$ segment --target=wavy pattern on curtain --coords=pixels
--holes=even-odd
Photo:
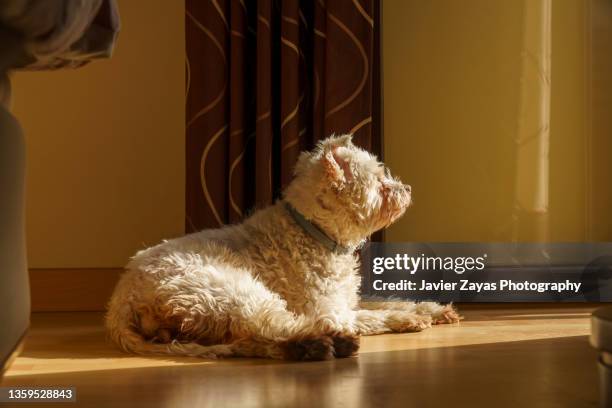
[[[379,37],[378,32],[379,0],[186,0],[186,126],[186,229],[192,231],[238,221],[254,207],[271,203],[292,177],[292,169],[300,151],[311,148],[317,141],[332,133],[354,132],[356,143],[376,153],[381,154],[380,116]]]

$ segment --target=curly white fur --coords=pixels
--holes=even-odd
[[[358,335],[423,330],[433,323],[454,322],[460,318],[452,307],[429,303],[374,302],[360,306],[358,296],[360,282],[358,256],[332,253],[295,223],[280,201],[269,207],[256,212],[241,224],[203,231],[168,241],[137,253],[128,265],[109,303],[106,323],[111,339],[127,351],[138,353],[162,353],[208,357],[237,356],[253,356],[283,359],[314,360],[353,355],[358,351]],[[302,153],[296,166],[294,179],[284,192],[283,198],[338,243],[355,249],[373,232],[388,225],[401,216],[410,203],[410,189],[391,175],[374,156],[352,144],[350,134],[323,140],[313,152]]]

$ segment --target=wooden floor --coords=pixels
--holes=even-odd
[[[466,320],[454,326],[439,326],[421,333],[386,335],[362,338],[362,354],[357,358],[307,363],[295,363],[261,360],[239,360],[206,361],[193,358],[135,357],[120,353],[105,341],[100,313],[42,313],[33,315],[32,327],[23,352],[5,376],[2,386],[76,386],[78,404],[64,404],[60,406],[108,407],[387,407],[597,407],[597,382],[596,354],[588,345],[590,307],[542,307],[523,309],[515,307],[463,308]]]

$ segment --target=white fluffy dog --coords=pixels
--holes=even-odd
[[[355,355],[359,347],[359,335],[423,330],[432,324],[457,322],[460,318],[452,307],[434,303],[386,302],[359,304],[359,259],[354,252],[370,234],[392,223],[402,215],[410,203],[410,188],[391,176],[377,158],[352,144],[350,134],[323,140],[313,152],[302,153],[295,168],[295,178],[283,193],[283,199],[271,206],[257,211],[241,224],[203,231],[165,242],[137,253],[127,267],[110,300],[106,322],[111,339],[124,349],[136,353],[159,353],[208,357],[241,356],[299,360],[317,360]]]

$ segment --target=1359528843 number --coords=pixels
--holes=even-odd
[[[0,387],[0,402],[35,401],[45,400],[50,401],[58,401],[71,402],[76,401],[76,392],[74,387],[43,388],[27,387]]]

